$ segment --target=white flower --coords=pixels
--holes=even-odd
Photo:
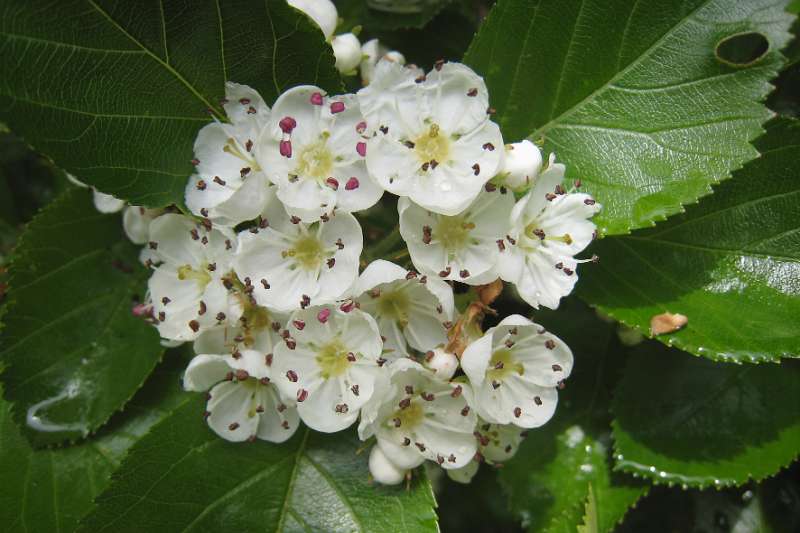
[[[377,325],[372,317],[354,308],[346,312],[332,306],[321,306],[295,312],[290,317],[284,342],[276,346],[273,363],[276,383],[287,396],[297,399],[300,418],[310,427],[321,432],[335,432],[350,426],[358,417],[359,411],[372,397],[376,389],[385,378],[384,360],[380,359],[382,344]]]
[[[176,214],[165,214],[153,220],[150,226],[150,241],[147,247],[155,253],[158,264],[148,282],[148,289],[158,330],[162,337],[171,340],[190,340],[196,338],[201,331],[227,319],[237,320],[241,314],[241,307],[237,297],[226,288],[225,276],[230,274],[233,255],[236,245],[236,237],[226,228],[209,229],[184,216]]]
[[[425,366],[431,370],[438,378],[446,381],[452,378],[459,366],[459,361],[456,355],[441,348],[436,348],[426,353]]]
[[[210,428],[222,438],[236,442],[259,439],[277,443],[283,442],[292,436],[299,426],[299,418],[294,403],[281,398],[278,390],[271,382],[271,371],[262,352],[254,350],[245,350],[231,355],[219,355],[201,354],[193,358],[184,374],[183,383],[185,389],[193,391],[210,391],[205,415]]]
[[[511,424],[505,425],[491,424],[479,419],[474,435],[478,442],[478,452],[475,459],[462,468],[454,470],[448,470],[447,474],[450,479],[460,483],[469,483],[477,472],[480,464],[484,459],[487,463],[499,465],[511,459],[515,454],[526,433],[516,426]]]
[[[310,222],[330,214],[333,210],[349,212],[363,210],[375,204],[382,194],[382,189],[368,177],[364,160],[367,148],[366,140],[363,136],[366,126],[359,110],[358,100],[352,95],[326,97],[321,89],[311,86],[300,86],[289,90],[281,95],[274,105],[271,116],[259,140],[256,155],[261,166],[267,170],[269,179],[278,186],[278,196],[290,213]]]
[[[575,270],[578,263],[583,261],[575,260],[573,256],[585,249],[594,237],[595,225],[589,220],[601,207],[587,194],[566,191],[561,185],[565,169],[564,165],[554,163],[554,155],[550,154],[548,167],[539,177],[530,192],[516,203],[511,213],[511,229],[505,241],[498,263],[498,271],[502,279],[515,284],[520,295],[527,303],[536,308],[542,305],[553,309],[557,308],[561,297],[565,296],[571,292],[577,280]]]
[[[339,72],[345,74],[353,73],[359,65],[362,59],[361,49],[361,45],[357,37],[352,33],[346,33],[335,36],[331,41],[331,45],[335,56],[335,65]]]
[[[372,446],[369,458],[369,468],[371,476],[376,482],[386,485],[395,485],[401,483],[405,478],[407,470],[402,469],[398,467],[388,459],[379,446]]]
[[[256,217],[264,206],[269,181],[253,155],[258,136],[270,115],[269,108],[257,92],[248,86],[227,82],[224,107],[230,123],[214,122],[203,127],[198,134],[194,147],[196,173],[190,178],[185,191],[186,206],[196,215],[208,218],[216,224],[231,226]]]
[[[485,421],[498,424],[513,424],[520,427],[529,428],[541,426],[553,416],[557,402],[557,387],[570,374],[573,362],[572,353],[565,343],[538,325],[519,315],[511,315],[502,320],[497,326],[489,329],[481,338],[467,346],[461,357],[461,366],[471,382],[471,389],[467,390],[469,403]]]
[[[234,264],[234,268],[240,280],[244,281],[246,291],[252,295],[258,304],[275,310],[288,312],[298,308],[330,302],[342,295],[354,282],[358,274],[358,265],[363,243],[361,228],[353,215],[341,211],[328,220],[308,224],[288,215],[279,200],[271,193],[261,220],[261,225],[242,232],[239,238],[240,245]]]
[[[403,197],[397,202],[400,219],[400,231],[407,244],[412,261],[420,272],[450,280],[458,281],[472,285],[485,284],[497,279],[496,265],[499,258],[499,249],[509,229],[509,214],[514,204],[513,194],[490,187],[491,192],[483,190],[472,203],[459,214],[451,216],[441,215],[423,208]]]
[[[287,0],[287,3],[293,7],[303,12],[319,26],[323,33],[326,39],[330,39],[337,25],[338,19],[338,14],[337,9],[331,0]]]
[[[364,116],[370,128],[379,132],[369,140],[366,162],[369,173],[383,188],[398,196],[407,196],[417,204],[440,214],[456,215],[471,203],[484,185],[498,170],[502,154],[502,138],[498,126],[488,119],[488,93],[483,79],[466,66],[458,63],[439,64],[429,75],[412,78],[414,72],[397,64],[383,61],[378,65],[373,83],[358,92]]]
[[[388,359],[393,360],[407,354],[407,344],[419,351],[426,352],[447,341],[445,323],[452,320],[454,307],[452,288],[441,280],[420,276],[388,261],[376,260],[369,264],[359,278],[353,290],[361,309],[374,317],[385,340],[384,348]]]
[[[163,209],[151,209],[139,206],[127,206],[123,213],[123,228],[126,235],[131,242],[138,245],[146,244],[150,239],[150,224],[152,220],[165,213]]]
[[[542,155],[538,147],[529,140],[524,140],[517,143],[507,144],[504,148],[505,152],[502,165],[498,175],[498,180],[513,191],[520,192],[528,189],[535,181],[538,176],[542,163]]]
[[[401,65],[405,65],[405,57],[400,53],[396,51],[390,51],[385,47],[381,45],[378,39],[371,39],[362,45],[361,50],[362,59],[359,67],[362,79],[362,83],[366,85],[370,83],[374,77],[376,67],[379,61],[383,61],[395,62]]]
[[[481,458],[491,464],[501,464],[513,458],[527,433],[514,424],[493,424],[479,419],[475,433],[475,437],[478,439],[479,451]]]
[[[463,392],[469,386],[438,380],[433,373],[410,359],[398,359],[389,368],[391,379],[388,389],[380,400],[371,402],[363,409],[359,432],[360,439],[365,440],[374,435],[377,439],[377,444],[389,460],[400,469],[414,468],[426,459],[435,461],[445,469],[459,468],[467,464],[478,450],[473,433],[477,419],[475,414],[466,403]]]
[[[247,303],[239,320],[225,322],[213,327],[204,330],[194,341],[194,353],[215,354],[227,353],[232,354],[245,350],[255,350],[267,356],[267,361],[271,361],[275,346],[284,340],[280,334],[287,322],[287,316],[270,312],[265,308]]]
[[[119,212],[126,204],[126,202],[117,198],[112,195],[103,193],[93,189],[93,202],[96,209],[101,213],[107,214]]]

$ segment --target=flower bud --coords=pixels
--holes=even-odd
[[[287,3],[293,7],[303,12],[315,22],[321,29],[326,39],[330,39],[336,27],[338,20],[338,13],[336,8],[331,0],[287,0]]]
[[[506,186],[513,190],[518,191],[528,188],[537,177],[541,168],[542,162],[542,156],[538,147],[528,140],[524,140],[517,143],[513,143],[505,146],[505,155],[502,167],[499,174],[503,177]]]
[[[452,469],[446,470],[448,477],[452,480],[459,483],[466,484],[470,483],[472,479],[478,471],[480,465],[477,461],[473,460],[463,467],[458,469]]]
[[[443,380],[450,380],[459,366],[458,358],[452,353],[447,352],[443,349],[437,348],[432,351],[432,355],[426,359],[425,365],[435,373],[437,377]]]
[[[355,70],[359,65],[362,59],[361,46],[357,37],[352,33],[346,33],[335,36],[331,42],[336,60],[335,67],[342,73],[349,73]]]
[[[402,482],[405,477],[406,471],[399,468],[387,458],[378,445],[372,447],[369,459],[369,469],[372,476],[375,481],[381,484],[388,485],[396,485]]]

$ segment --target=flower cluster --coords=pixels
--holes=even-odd
[[[166,343],[193,342],[196,355],[184,373],[184,388],[207,393],[206,420],[211,429],[226,440],[283,442],[303,424],[319,432],[336,432],[356,424],[360,438],[374,443],[369,462],[373,478],[380,483],[398,483],[425,460],[437,462],[454,480],[469,481],[482,460],[495,465],[511,458],[527,430],[546,424],[556,409],[558,393],[574,364],[570,349],[560,339],[521,315],[508,316],[483,332],[481,321],[506,280],[530,306],[555,308],[576,282],[577,255],[590,243],[596,229],[590,219],[600,206],[588,195],[563,185],[565,167],[551,155],[544,163],[539,148],[528,140],[506,145],[489,106],[489,94],[483,79],[463,64],[438,62],[429,73],[395,58],[381,58],[377,43],[370,44],[361,69],[367,84],[356,94],[333,95],[313,86],[296,86],[282,94],[271,108],[253,88],[228,82],[224,103],[227,122],[212,122],[199,131],[194,148],[194,171],[185,189],[185,205],[192,214],[127,206],[123,222],[131,241],[144,245],[140,260],[151,269],[147,301],[133,310],[153,323]],[[382,199],[386,192],[397,196],[397,236],[404,249],[366,263],[362,212],[388,211],[394,204]],[[307,9],[329,38],[334,28],[326,2],[292,2]],[[472,285],[476,300],[461,310],[454,305],[454,285]],[[402,266],[385,259],[406,257],[411,261]],[[371,236],[366,251],[378,248]]]

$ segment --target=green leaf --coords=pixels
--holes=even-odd
[[[213,116],[225,117],[220,105],[226,79],[255,87],[269,103],[289,86],[314,83],[327,90],[340,90],[341,84],[330,49],[319,30],[302,14],[281,1],[252,2],[244,0],[188,3],[170,0],[135,2],[103,0],[47,2],[43,0],[8,0],[0,8],[0,120],[67,171],[102,190],[140,205],[161,206],[182,201],[186,181],[192,171],[193,143],[199,129]]]
[[[782,357],[800,357],[800,285],[800,173],[800,122],[783,118],[770,124],[767,135],[755,143],[762,156],[735,173],[734,178],[717,186],[715,194],[653,228],[598,241],[590,250],[600,257],[600,263],[584,269],[577,293],[586,300],[627,324],[648,333],[651,316],[667,311],[686,315],[689,323],[683,330],[656,338],[687,351],[713,359],[740,362],[775,361]]]
[[[615,417],[613,428],[617,469],[650,478],[657,483],[674,483],[695,487],[736,485],[773,475],[800,454],[800,361],[785,360],[779,365],[728,365],[697,358],[654,342],[643,343],[631,360],[615,392],[612,407]]]
[[[554,0],[499,0],[465,55],[465,61],[485,76],[506,143],[526,137],[544,141],[545,151],[554,151],[567,166],[567,178],[580,179],[604,207],[596,219],[601,233],[617,234],[653,224],[710,192],[710,186],[758,154],[749,142],[761,133],[761,125],[771,114],[760,102],[770,90],[769,79],[775,76],[783,61],[779,51],[787,44],[792,17],[784,12],[785,2],[725,0],[583,0],[577,3]],[[770,43],[770,51],[749,66],[739,67],[720,62],[715,55],[716,45],[726,38],[744,32],[760,32]]]
[[[127,406],[125,412],[117,415],[95,436],[79,445],[66,448],[33,450],[12,421],[10,404],[0,398],[0,477],[4,480],[0,485],[0,518],[5,532],[50,531],[72,531],[77,527],[78,521],[91,507],[93,499],[107,486],[112,471],[118,466],[128,448],[158,421],[192,396],[181,392],[178,379],[186,364],[185,360],[174,354],[154,371],[153,375]]]
[[[500,479],[509,494],[512,511],[522,517],[531,532],[574,532],[584,521],[585,503],[593,494],[598,531],[610,531],[624,516],[628,508],[647,492],[647,486],[611,472],[610,414],[608,410],[611,389],[617,378],[617,369],[621,366],[623,349],[614,332],[614,326],[599,319],[595,313],[573,299],[566,299],[558,313],[543,312],[534,319],[563,339],[573,350],[575,366],[564,390],[559,392],[559,405],[554,418],[541,428],[530,430],[517,455],[500,470]]]
[[[210,431],[203,420],[205,398],[197,394],[195,399],[177,410],[134,446],[113,479],[111,486],[96,501],[96,507],[83,523],[82,531],[137,531],[150,528],[174,531],[311,531],[408,532],[437,531],[433,495],[426,479],[416,479],[410,489],[372,485],[368,482],[367,453],[355,455],[360,442],[348,433],[328,435],[301,428],[296,436],[280,446],[259,440],[254,443],[230,443]]]
[[[382,2],[388,5],[384,10],[371,8],[366,0],[340,0],[335,2],[339,15],[342,21],[337,28],[337,33],[350,32],[355,26],[360,26],[371,32],[408,28],[421,29],[453,0],[427,0],[419,2],[413,2],[398,0],[391,2]],[[410,9],[408,5],[418,4],[418,9]]]
[[[146,271],[138,262],[138,250],[124,238],[119,216],[98,214],[92,204],[91,191],[74,188],[49,205],[28,225],[19,242],[10,269],[9,309],[0,341],[0,358],[7,367],[1,378],[5,384],[6,398],[13,402],[15,417],[35,446],[83,437],[98,428],[131,397],[152,370],[163,352],[156,329],[130,313],[134,296],[143,297]]]

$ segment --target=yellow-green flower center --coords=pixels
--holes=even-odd
[[[407,292],[401,289],[383,292],[378,298],[377,306],[378,314],[383,317],[398,321],[403,327],[408,323],[408,314],[410,306],[410,300]]]
[[[449,160],[450,148],[450,142],[446,135],[441,133],[437,124],[432,124],[427,132],[424,133],[414,141],[414,149],[419,160],[423,163],[434,161],[438,163],[443,163]]]
[[[489,365],[489,369],[486,374],[486,379],[491,382],[495,381],[501,382],[514,372],[521,376],[525,373],[523,365],[515,360],[510,349],[501,349],[493,352]]]
[[[327,379],[339,376],[346,372],[351,362],[348,358],[348,352],[341,340],[337,338],[322,346],[317,353],[316,360],[321,372],[322,378]]]
[[[457,216],[448,217],[446,216],[441,216],[438,223],[432,232],[432,236],[440,241],[447,251],[452,252],[462,249],[467,243],[471,230],[475,228],[474,223],[465,221],[463,217]]]
[[[305,177],[311,177],[315,179],[323,181],[330,177],[333,167],[334,157],[327,145],[327,136],[323,136],[320,140],[306,146],[299,155],[298,162],[295,172],[298,176]]]
[[[204,289],[212,279],[210,274],[206,271],[202,269],[194,269],[189,264],[180,266],[177,270],[178,280],[193,280],[198,283],[201,289]]]
[[[296,263],[300,265],[303,269],[312,271],[318,269],[325,258],[325,251],[322,242],[314,235],[310,233],[301,236],[296,240],[292,248],[285,250],[282,254],[284,258],[289,257],[293,258]]]
[[[390,419],[395,424],[394,419],[399,419],[400,423],[400,427],[407,431],[412,430],[422,422],[425,417],[425,412],[420,402],[416,401],[412,401],[408,407],[396,410]]]

